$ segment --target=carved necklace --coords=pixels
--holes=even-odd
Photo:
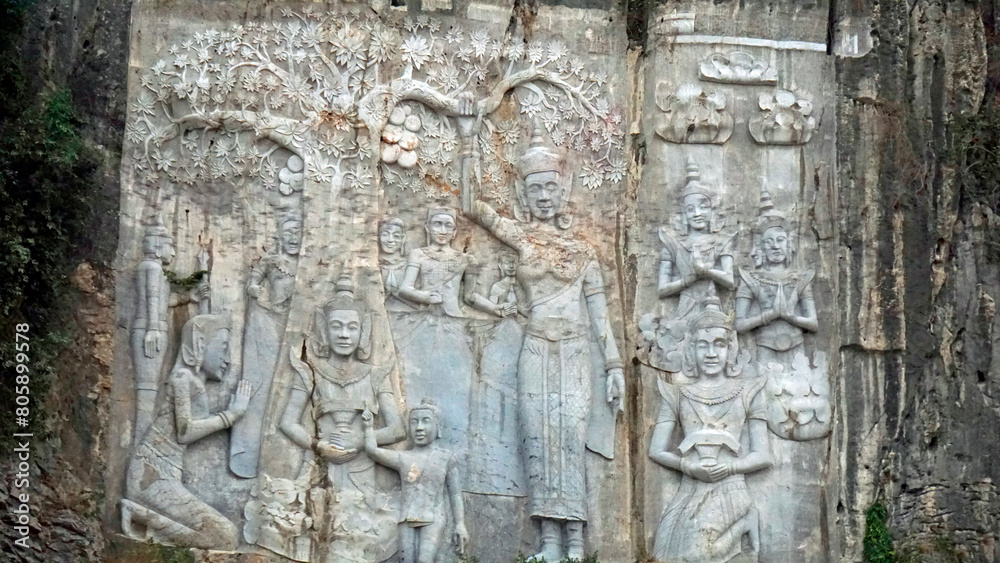
[[[718,405],[729,401],[739,396],[742,391],[744,386],[744,382],[736,382],[726,385],[721,388],[705,388],[695,385],[688,385],[680,387],[680,392],[689,399],[696,402],[708,405]],[[726,391],[728,387],[728,392],[720,396],[708,395],[708,393],[722,391]]]

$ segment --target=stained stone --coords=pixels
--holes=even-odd
[[[554,561],[597,554],[601,561],[806,562],[827,561],[827,468],[832,416],[830,375],[837,367],[838,332],[831,318],[838,272],[823,203],[831,197],[834,141],[832,63],[812,24],[825,7],[801,7],[799,21],[780,37],[738,18],[724,26],[704,1],[677,10],[651,7],[647,62],[627,58],[626,21],[617,10],[574,1],[529,10],[509,2],[338,3],[284,2],[277,4],[148,0],[134,5],[128,118],[123,152],[119,300],[131,332],[116,342],[116,387],[126,399],[112,417],[133,438],[113,453],[111,497],[123,533],[135,539],[308,562],[510,560],[518,553]],[[204,271],[194,289],[171,292],[167,269]]]

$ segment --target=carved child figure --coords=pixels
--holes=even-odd
[[[146,228],[143,238],[143,258],[138,265],[136,273],[136,310],[132,328],[131,340],[135,373],[136,399],[136,413],[134,438],[137,443],[141,440],[152,422],[153,412],[159,381],[165,358],[166,350],[168,308],[207,298],[209,290],[207,280],[198,285],[196,297],[172,294],[169,281],[163,268],[171,263],[176,254],[172,238],[157,216]]]
[[[399,528],[399,553],[401,563],[433,563],[440,547],[447,521],[445,501],[450,502],[455,528],[453,540],[459,553],[464,554],[469,535],[465,525],[461,480],[455,455],[434,443],[439,436],[440,420],[439,408],[425,398],[419,406],[409,409],[409,433],[415,447],[410,450],[398,451],[380,448],[376,439],[373,414],[366,410],[362,415],[365,434],[365,450],[372,459],[399,472],[402,483],[402,503]]]
[[[517,295],[516,296],[517,282],[516,275],[518,262],[516,253],[512,252],[504,252],[500,257],[498,268],[502,277],[495,283],[491,287],[489,298],[490,302],[504,306],[500,310],[501,316],[507,316],[516,313]]]
[[[164,385],[164,396],[151,426],[136,450],[127,470],[125,495],[122,501],[122,528],[127,535],[140,539],[151,539],[170,544],[208,549],[232,550],[238,546],[238,533],[235,525],[218,511],[194,495],[183,483],[184,455],[187,445],[230,426],[246,412],[251,392],[249,382],[240,382],[225,411],[209,414],[206,380],[220,381],[229,366],[230,329],[227,319],[216,315],[198,315],[187,322],[182,330],[182,340],[175,365]],[[140,533],[137,523],[145,525],[145,533]]]

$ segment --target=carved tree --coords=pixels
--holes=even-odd
[[[460,112],[460,93],[471,91],[477,100],[474,109],[485,117],[479,141],[484,155],[496,155],[483,172],[485,181],[495,186],[493,196],[505,202],[512,157],[503,152],[503,145],[516,145],[530,125],[511,120],[495,124],[490,116],[513,90],[523,115],[545,126],[555,143],[586,155],[580,162],[580,182],[589,189],[623,179],[626,164],[620,155],[624,134],[622,111],[613,108],[602,89],[609,78],[603,73],[585,71],[586,65],[559,39],[528,42],[519,37],[492,38],[482,29],[468,33],[424,16],[403,21],[380,18],[372,13],[300,12],[282,11],[282,18],[233,26],[229,31],[203,30],[169,48],[167,55],[141,76],[141,92],[135,97],[125,135],[140,184],[155,191],[166,185],[216,184],[260,179],[270,189],[284,161],[274,152],[283,147],[304,159],[307,182],[329,187],[334,194],[345,188],[366,192],[373,187],[378,172],[402,188],[429,190],[423,182],[457,181],[457,131],[447,118]],[[405,107],[410,134],[409,147],[420,146],[418,160],[377,164],[384,128],[397,106]]]

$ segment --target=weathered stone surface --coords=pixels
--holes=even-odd
[[[887,506],[898,548],[916,560],[996,561],[996,202],[963,160],[967,120],[995,110],[987,61],[995,57],[995,6],[990,3],[655,2],[643,13],[588,2],[427,2],[408,8],[373,1],[372,18],[396,27],[398,48],[375,79],[380,85],[405,75],[431,83],[432,57],[410,35],[428,38],[433,22],[544,46],[538,65],[560,39],[568,52],[550,67],[576,57],[585,65],[571,86],[603,77],[589,89],[617,112],[609,159],[591,147],[567,146],[573,224],[555,233],[594,251],[608,301],[609,333],[625,366],[624,417],[618,417],[614,444],[588,434],[584,476],[586,551],[607,561],[678,557],[691,544],[707,561],[758,546],[757,561],[860,561],[865,509],[879,501]],[[234,23],[294,20],[280,6],[136,3],[132,27],[130,94],[108,72],[103,54],[122,52],[107,36],[126,37],[128,22],[118,5],[95,36],[84,5],[70,34],[62,15],[32,44],[52,82],[84,83],[108,99],[80,95],[95,137],[113,153],[122,138],[125,150],[116,295],[101,267],[91,286],[81,272],[81,324],[91,328],[67,361],[66,378],[48,397],[66,464],[48,460],[40,538],[58,560],[151,558],[132,547],[104,549],[105,537],[122,543],[121,497],[137,444],[133,333],[143,234],[156,211],[179,250],[171,269],[182,275],[201,269],[198,253],[208,253],[207,310],[231,320],[230,366],[221,384],[207,383],[207,420],[228,408],[239,379],[262,391],[232,427],[192,442],[183,458],[184,488],[234,526],[241,556],[195,551],[199,560],[324,560],[372,545],[356,559],[376,560],[393,554],[407,481],[439,492],[431,520],[446,522],[438,556],[458,557],[450,546],[457,512],[464,512],[468,552],[485,562],[538,552],[553,526],[531,518],[533,482],[520,443],[534,426],[519,422],[522,347],[530,337],[533,265],[476,222],[494,226],[463,194],[476,194],[508,220],[532,209],[518,208],[519,165],[538,125],[543,145],[560,146],[544,118],[550,108],[529,99],[538,93],[524,85],[487,113],[477,152],[469,150],[462,96],[446,109],[398,100],[372,109],[381,117],[338,130],[337,112],[351,106],[333,95],[326,113],[282,140],[282,128],[252,127],[245,111],[191,117],[201,143],[223,144],[225,158],[209,151],[204,176],[187,178],[193,155],[183,135],[161,143],[149,166],[160,182],[142,183],[135,130],[104,108],[138,104],[142,82],[158,59],[170,73],[179,54],[197,66],[198,46],[183,39]],[[347,271],[371,332],[368,358],[354,351],[349,364],[386,370],[386,387],[371,386],[374,401],[391,396],[399,425],[385,419],[390,410],[361,398],[332,450],[317,443],[337,412],[299,419],[309,447],[297,445],[284,424],[296,384],[314,405],[324,401],[321,370],[372,378],[374,371],[326,368],[319,317],[328,327],[338,276]],[[663,514],[695,512],[674,491],[713,488],[682,477],[682,462],[649,458],[660,447],[693,455],[716,440],[718,459],[755,457],[745,493],[725,492],[734,507],[705,521],[734,527],[724,540],[708,540]],[[420,450],[397,440],[410,428],[408,409],[432,394],[440,407],[441,439],[426,447],[469,452],[453,465],[461,477],[461,510],[438,472],[411,480],[368,452],[362,410],[375,406],[375,450],[400,458]],[[719,397],[695,392],[687,377],[701,373],[700,383],[714,380],[696,356],[684,365],[691,321],[717,296],[741,351],[731,358],[742,374],[722,380]],[[368,458],[375,489],[394,516],[371,519],[335,546],[320,523],[336,527],[327,483],[344,465]],[[689,197],[713,190],[711,234],[692,251],[690,222],[673,220]],[[197,315],[200,300],[178,305],[167,315],[168,335],[159,377],[166,379],[180,354],[182,326]],[[213,176],[211,160],[254,160],[254,145],[274,174]],[[737,448],[685,417],[685,404],[736,428]],[[507,71],[506,64],[486,64],[481,84],[473,77],[473,104]],[[269,91],[238,72],[228,104]],[[731,422],[712,404],[738,387],[743,412]],[[649,34],[629,51],[625,25],[644,19]],[[359,160],[336,154],[341,135],[369,150]],[[673,289],[700,260],[717,273]],[[653,436],[674,411],[681,430],[663,440]],[[576,546],[576,524],[561,524],[561,550]],[[369,8],[361,3],[326,4],[314,13]],[[271,111],[304,123],[292,100]],[[99,404],[67,402],[94,385]],[[610,348],[590,347],[601,377]],[[534,247],[546,233],[518,223]],[[548,262],[563,269],[586,266],[576,257]],[[154,95],[154,125],[169,124]],[[786,243],[788,264],[766,252]],[[327,162],[330,177],[309,164]],[[324,52],[341,69],[336,48]],[[198,287],[174,292],[198,298]]]

